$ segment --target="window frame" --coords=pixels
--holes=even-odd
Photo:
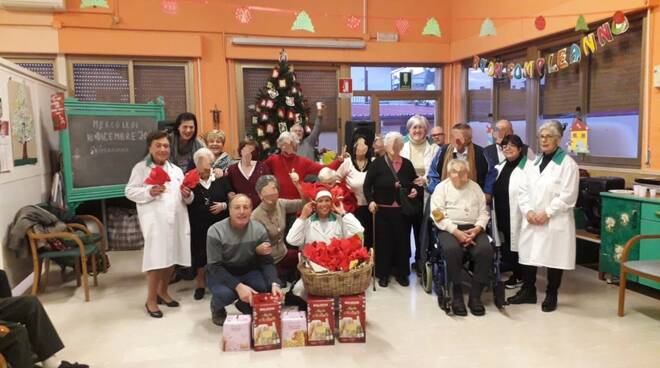
[[[579,165],[583,165],[640,169],[642,162],[642,154],[645,112],[643,107],[644,85],[644,61],[642,57],[639,61],[641,78],[639,88],[640,93],[638,130],[637,157],[633,158],[625,158],[569,154]],[[511,51],[497,51],[484,54],[479,56],[484,58],[505,60],[510,55],[523,55],[526,60],[531,60],[543,56],[542,51],[550,49],[554,50],[578,41],[583,37],[584,33],[577,34],[572,29],[560,34],[528,42]],[[526,142],[534,151],[538,151],[538,142],[536,136],[536,131],[543,122],[540,113],[540,80],[536,78],[526,79],[526,115],[527,127]],[[579,83],[580,107],[587,121],[589,113],[590,79],[590,67],[589,62],[592,56],[590,55],[581,59],[579,66]],[[646,55],[646,43],[648,24],[648,19],[642,12],[627,16],[632,27],[641,27],[642,38],[641,43],[641,54]],[[491,96],[491,111],[494,121],[499,120],[499,87],[494,80]],[[463,75],[467,93],[469,70],[472,65],[472,59],[463,61],[464,71]],[[466,117],[469,116],[469,105],[467,99],[463,99],[463,108]],[[589,24],[591,32],[605,21],[603,20]],[[592,57],[599,57],[597,53]],[[568,130],[565,134],[570,134]]]
[[[58,69],[56,59],[56,55],[47,55],[13,54],[8,54],[4,55],[0,55],[0,57],[4,58],[16,64],[21,63],[32,63],[47,64],[51,64],[53,68],[53,72],[54,82],[58,82]]]

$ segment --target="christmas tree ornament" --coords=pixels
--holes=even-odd
[[[395,22],[395,26],[397,30],[399,35],[403,35],[406,34],[410,26],[410,24],[408,20],[401,18],[400,18]]]
[[[284,118],[286,113],[284,108],[280,107],[277,109],[277,113],[278,117],[283,119]]]
[[[612,34],[619,35],[626,32],[629,28],[629,22],[627,18],[623,12],[617,11],[614,15],[611,30]]]
[[[283,79],[279,79],[278,82],[279,88],[283,88],[282,89],[287,87],[287,83],[286,79],[282,78]]]
[[[268,89],[273,89],[274,87],[273,83],[269,81],[268,80],[266,87]]]
[[[271,75],[273,79],[275,79],[279,77],[279,70],[278,68],[274,68],[272,72],[272,75]]]
[[[279,94],[279,92],[275,89],[268,89],[267,93],[272,99],[276,98]]]
[[[494,36],[496,35],[496,30],[495,26],[493,22],[490,18],[486,18],[483,22],[481,26],[479,37]]]
[[[302,120],[300,112],[295,114],[295,118],[294,122],[297,123],[301,123]]]
[[[546,25],[546,21],[544,17],[542,16],[538,16],[535,20],[535,26],[537,30],[541,31],[545,29]]]
[[[290,64],[288,72],[291,73],[295,72],[294,71],[294,67],[295,66],[291,65]]]
[[[429,18],[423,30],[422,35],[429,36],[441,37],[442,36],[442,32],[439,25],[438,21],[433,17],[432,17],[430,18]]]
[[[259,102],[259,106],[262,107],[266,107],[266,99],[264,98],[265,99],[261,99]]]
[[[292,81],[294,81],[295,83],[296,79],[296,74],[294,73],[292,73]]]
[[[252,116],[252,124],[254,125],[258,124],[258,117],[256,116]]]
[[[307,12],[303,10],[297,16],[291,28],[292,31],[300,30],[309,32],[314,33],[315,31],[312,21]]]
[[[107,0],[81,0],[80,4],[80,8],[82,9],[91,8],[109,8],[109,4],[108,4]]]
[[[237,21],[242,24],[246,24],[250,23],[252,17],[250,11],[248,7],[240,7],[236,9],[234,14]]]
[[[575,31],[578,32],[584,31],[585,32],[589,31],[589,29],[584,16],[580,14],[576,22]]]
[[[271,109],[273,108],[275,103],[273,99],[268,99],[266,103],[266,108]]]
[[[261,114],[261,121],[267,121],[268,119],[268,114],[264,112],[264,113]]]
[[[361,23],[361,19],[353,15],[352,15],[348,17],[347,16],[346,23],[347,28],[354,30],[356,30],[360,28]]]
[[[261,144],[263,151],[268,151],[271,147],[271,146],[268,140],[263,140],[262,139]]]
[[[279,132],[282,133],[287,131],[288,129],[287,123],[285,122],[279,122],[278,126],[279,128]]]
[[[259,113],[261,112],[261,108],[258,104],[255,108],[255,110],[258,114]]]
[[[248,106],[248,110],[250,111],[254,111],[255,109],[255,104],[249,104]]]
[[[263,137],[264,135],[264,131],[262,127],[258,127],[257,126],[256,131],[258,137]]]
[[[291,107],[295,106],[295,101],[293,96],[286,96],[285,101],[286,105]]]
[[[274,124],[270,122],[266,124],[266,133],[271,134],[273,134],[275,129]]]
[[[287,114],[287,119],[290,121],[294,121],[295,117],[295,112],[294,114],[293,110],[289,110]]]
[[[298,92],[297,86],[295,84],[291,89],[291,93],[293,94],[297,94]]]

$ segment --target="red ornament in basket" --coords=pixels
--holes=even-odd
[[[148,185],[163,185],[171,180],[166,171],[160,166],[155,166],[150,172],[149,176],[145,179],[144,183]]]
[[[198,185],[200,181],[200,177],[198,171],[195,169],[191,169],[193,170],[188,171],[185,175],[182,185],[192,190]]]
[[[361,238],[357,235],[344,239],[333,238],[329,244],[322,242],[314,242],[305,245],[303,249],[303,255],[309,260],[325,268],[330,271],[341,271],[346,272],[368,261],[370,257],[367,249],[363,247]]]

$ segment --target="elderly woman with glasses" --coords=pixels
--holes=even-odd
[[[548,121],[539,128],[539,143],[542,154],[535,161],[533,165],[525,170],[525,177],[519,188],[519,206],[524,216],[522,222],[518,248],[519,261],[522,266],[523,285],[520,291],[508,300],[509,304],[537,303],[536,284],[537,267],[547,267],[547,277],[548,281],[545,299],[542,304],[542,312],[552,312],[557,308],[558,296],[563,270],[571,270],[575,268],[576,243],[573,209],[575,206],[579,190],[579,171],[577,163],[559,147],[564,127],[557,121]]]
[[[214,176],[218,178],[223,176],[229,166],[235,162],[230,155],[225,151],[226,135],[222,130],[211,130],[204,135],[204,141],[213,154],[214,158],[212,165]]]

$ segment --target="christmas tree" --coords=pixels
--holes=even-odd
[[[289,130],[291,126],[297,123],[303,127],[306,137],[311,131],[309,123],[310,110],[303,96],[302,89],[296,79],[293,65],[289,64],[286,52],[281,50],[278,65],[274,67],[265,87],[259,91],[252,114],[252,125],[253,129],[251,137],[257,141],[264,157],[276,150],[276,140],[280,133]]]

